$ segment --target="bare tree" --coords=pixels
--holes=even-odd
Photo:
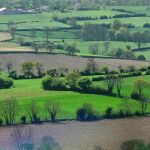
[[[119,97],[121,97],[122,83],[122,79],[119,75],[117,78],[116,76],[116,81],[115,81],[118,94]]]
[[[8,73],[10,73],[11,69],[12,71],[13,65],[11,61],[7,61],[9,62],[6,62],[5,67],[6,68]]]
[[[49,27],[45,27],[44,30],[45,35],[46,33],[46,39],[48,45],[49,42],[49,36],[51,32],[51,29]]]
[[[39,150],[61,150],[62,149],[56,141],[55,143],[55,141],[52,137],[48,136],[44,136],[41,141],[41,144]]]
[[[35,42],[36,33],[36,29],[32,28],[31,31],[31,35],[33,43]]]
[[[88,58],[86,68],[86,70],[90,72],[91,73],[96,73],[98,70],[98,65],[94,59],[95,58]]]
[[[40,122],[39,113],[39,108],[35,102],[33,101],[28,105],[27,110],[27,112],[30,118],[31,123],[39,123]]]
[[[55,44],[53,43],[49,43],[46,45],[46,49],[51,53],[49,54],[53,54],[55,49]]]
[[[105,41],[103,44],[106,51],[107,56],[108,55],[109,45],[110,47],[110,42],[109,41]]]
[[[17,126],[13,128],[12,131],[11,135],[13,142],[14,147],[15,145],[15,149],[17,148],[19,150],[33,150],[33,129],[29,127]]]
[[[13,125],[13,123],[14,123],[17,111],[17,104],[16,100],[12,97],[7,99],[1,104],[1,108],[2,114],[1,114],[5,121],[7,125]]]
[[[53,103],[49,101],[47,103],[46,101],[45,108],[49,114],[51,119],[52,123],[55,123],[56,119],[56,116],[60,109],[60,104],[58,103]]]
[[[119,106],[119,110],[121,108],[122,111],[127,115],[129,115],[131,113],[132,107],[134,107],[135,104],[133,100],[133,103],[130,98],[131,97],[124,97],[124,98],[121,102]]]
[[[39,43],[35,43],[35,41],[32,45],[33,51],[34,49],[37,54],[39,50],[41,46],[41,44]]]
[[[113,91],[116,79],[117,78],[113,75],[108,75],[107,74],[106,79],[105,81],[108,89],[108,91],[112,93]]]
[[[44,73],[44,65],[41,63],[37,63],[36,62],[35,67],[37,71],[37,74],[40,78]]]
[[[148,98],[149,97],[143,96],[141,97],[140,97],[139,101],[141,109],[142,114],[145,115],[148,105],[148,104],[150,101]]]

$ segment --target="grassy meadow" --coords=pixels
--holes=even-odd
[[[48,117],[48,114],[44,111],[42,111],[44,108],[45,103],[48,101],[55,102],[59,102],[61,106],[61,110],[58,115],[59,120],[60,119],[75,119],[76,110],[80,107],[85,103],[90,103],[92,104],[94,109],[98,111],[100,114],[104,114],[105,110],[109,107],[112,107],[114,111],[115,112],[119,111],[123,106],[122,105],[122,101],[123,99],[115,97],[91,94],[83,94],[75,92],[69,91],[44,91],[41,86],[41,79],[34,79],[32,80],[16,80],[14,81],[14,85],[15,86],[10,89],[4,90],[0,90],[0,96],[1,94],[0,100],[1,102],[6,99],[10,97],[15,97],[19,105],[17,118],[19,122],[19,120],[22,115],[27,115],[26,110],[31,101],[35,101],[39,108],[39,111],[42,118]],[[135,79],[136,78],[127,78],[123,80],[123,84],[122,93],[124,95],[130,95],[132,91],[133,87],[133,83]],[[129,101],[132,105],[132,111],[136,111],[139,107],[136,101],[132,100]],[[105,87],[104,82],[93,82],[93,86],[96,86]],[[146,77],[141,77],[148,81],[149,81],[150,77],[150,76],[144,76]],[[149,94],[149,89],[147,89],[145,93]],[[113,92],[116,92],[116,88],[115,91]]]

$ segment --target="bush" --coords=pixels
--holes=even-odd
[[[79,75],[81,74],[76,73],[72,73],[68,75],[67,74],[66,79],[67,83],[71,89],[76,89],[77,87],[78,82],[81,76]]]
[[[104,118],[108,119],[112,118],[112,117],[113,113],[112,115],[113,109],[112,107],[108,107],[105,112]]]
[[[21,119],[22,124],[26,124],[27,119],[26,116],[22,116]]]
[[[9,73],[9,77],[13,79],[18,79],[17,72],[14,70]]]
[[[78,81],[78,86],[83,89],[85,89],[89,88],[92,83],[90,79],[88,78],[83,78]]]
[[[82,107],[78,109],[76,113],[77,114],[77,118],[76,116],[77,120],[82,121],[94,121],[100,119],[100,116],[98,112],[94,111],[92,105],[87,103],[85,103]]]
[[[11,78],[5,77],[0,77],[0,89],[9,89],[12,85],[13,87],[13,80]]]
[[[85,89],[78,89],[80,88],[73,90],[75,91],[83,93],[92,94],[106,95],[109,96],[116,96],[116,94],[109,91],[100,87],[98,87],[90,86],[89,88]]]
[[[65,81],[63,79],[55,78],[53,80],[52,78],[52,82],[51,89],[54,90],[61,90],[62,91],[67,90],[67,86]]]
[[[43,77],[42,82],[42,86],[44,90],[50,90],[51,88],[52,83],[52,79],[51,76],[47,75]]]
[[[124,142],[121,146],[121,150],[149,150],[148,146],[144,144],[145,143],[141,140],[134,139],[134,140]]]
[[[146,75],[150,75],[150,70],[147,70],[145,74]]]
[[[94,77],[93,76],[92,81],[101,81],[105,79],[105,77],[104,76],[100,76],[98,77]]]
[[[130,73],[129,72],[130,77],[141,76],[142,74],[142,72],[140,71],[135,71]]]
[[[42,86],[44,90],[67,90],[66,82],[63,80],[59,78],[52,78],[51,76],[47,75],[44,77],[43,76],[42,82]]]
[[[134,92],[131,93],[131,98],[137,100],[141,97],[140,96],[138,93]]]
[[[0,119],[0,126],[4,125],[3,124],[3,121],[1,117]]]
[[[137,58],[138,60],[145,61],[146,59],[144,55],[139,55]]]

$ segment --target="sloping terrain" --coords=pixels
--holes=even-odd
[[[56,55],[38,54],[1,54],[0,57],[0,61],[4,64],[9,61],[11,61],[13,64],[13,69],[15,69],[18,71],[20,71],[22,62],[23,63],[29,61],[34,63],[39,62],[40,62],[45,66],[45,70],[50,69],[57,69],[61,67],[66,68],[67,68],[70,70],[78,69],[81,70],[85,69],[87,62],[87,58],[77,57],[62,55]],[[119,66],[121,65],[124,67],[131,65],[133,65],[139,68],[143,66],[150,66],[150,62],[139,61],[131,60],[117,59],[113,59],[107,58],[109,59],[103,58],[97,58],[95,59],[97,63],[101,68],[105,66],[107,66],[111,69],[115,69]]]

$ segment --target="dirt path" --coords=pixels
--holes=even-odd
[[[127,140],[136,139],[143,139],[147,142],[150,142],[150,118],[136,118],[132,119],[124,119],[110,120],[106,120],[95,122],[84,122],[86,123],[73,121],[71,122],[61,122],[63,123],[52,125],[54,124],[32,125],[32,127],[34,130],[34,137],[36,142],[37,142],[44,136],[52,136],[59,144],[63,149],[64,150],[93,150],[93,146],[96,145],[100,145],[107,150],[119,150],[120,148],[120,143],[121,143]],[[12,128],[9,128],[3,127],[1,128],[0,129],[0,145],[8,148],[6,149],[8,150],[12,150],[13,148],[9,144],[11,140],[10,135]]]

